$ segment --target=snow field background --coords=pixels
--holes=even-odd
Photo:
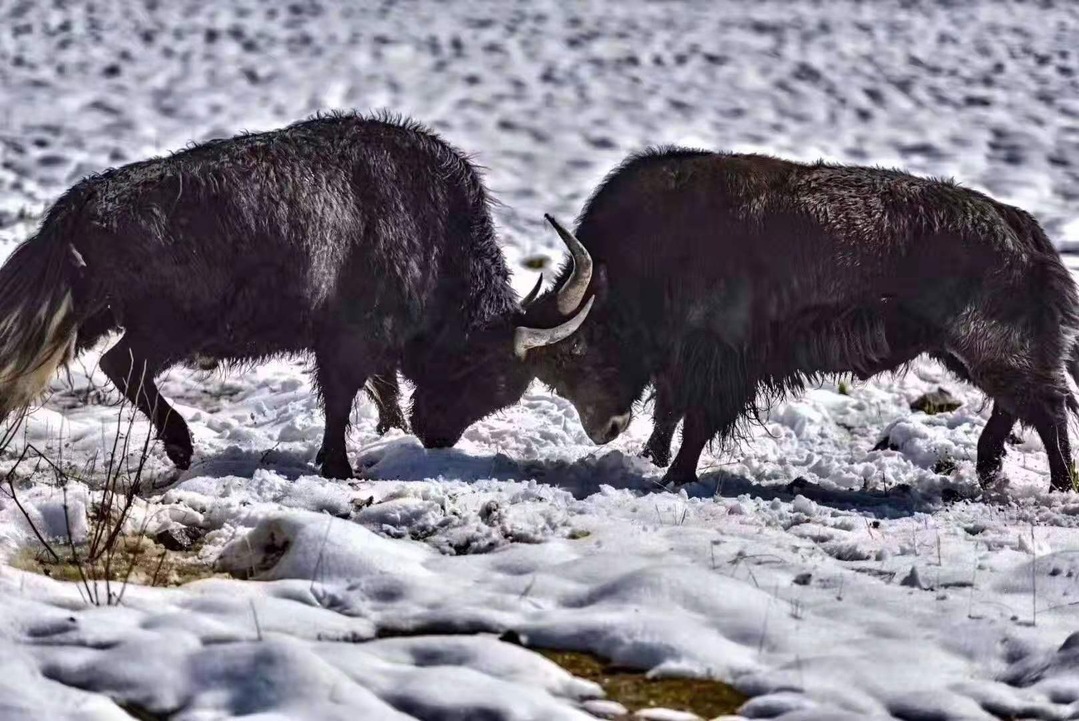
[[[473,426],[455,449],[429,451],[401,432],[376,437],[374,407],[358,398],[349,454],[366,479],[347,483],[320,480],[312,467],[323,423],[302,358],[231,376],[175,368],[161,384],[195,434],[196,460],[177,476],[158,448],[150,468],[156,487],[132,519],[152,532],[176,523],[206,533],[198,554],[221,575],[174,589],[129,588],[120,608],[87,608],[75,587],[4,566],[0,571],[0,717],[127,720],[139,708],[176,718],[585,719],[604,712],[596,688],[498,636],[512,630],[531,645],[584,650],[657,674],[709,675],[754,696],[738,713],[744,719],[1079,719],[1079,495],[1049,493],[1045,456],[1035,435],[1020,432],[1004,467],[1013,483],[984,501],[950,501],[973,493],[975,445],[988,413],[981,394],[921,361],[906,376],[841,387],[834,382],[777,405],[744,443],[704,454],[700,482],[674,495],[656,487],[662,471],[635,456],[652,429],[646,405],[617,442],[597,448],[584,435],[573,407],[536,384],[517,406]],[[675,143],[888,165],[954,178],[1033,211],[1064,250],[1079,242],[1076,7],[1066,4],[722,3],[72,3],[11,1],[0,14],[0,254],[29,235],[46,205],[84,174],[181,147],[188,141],[274,127],[332,108],[391,109],[429,124],[485,167],[504,248],[522,293],[536,280],[525,259],[559,257],[561,246],[541,220],[545,211],[569,221],[609,168],[645,145]],[[90,353],[29,420],[27,439],[75,463],[91,458],[116,429],[115,399]],[[40,481],[19,490],[39,529],[65,534],[61,491]],[[9,558],[33,536],[17,507],[0,497],[0,549]],[[909,410],[913,398],[942,384],[964,403],[956,412],[929,416]],[[88,489],[71,487],[75,535],[84,532]],[[871,450],[885,436],[897,450]]]

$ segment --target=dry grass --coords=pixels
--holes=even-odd
[[[169,550],[144,535],[121,535],[115,542],[110,565],[101,559],[89,566],[85,560],[88,555],[85,548],[77,549],[82,568],[69,557],[53,558],[45,548],[39,545],[24,547],[10,560],[10,565],[21,570],[41,574],[57,580],[80,583],[84,577],[115,583],[132,583],[147,586],[175,586],[210,577],[227,577],[227,574],[214,572],[211,564],[198,558],[197,549],[182,551]]]
[[[4,490],[16,505],[31,528],[36,542],[16,558],[17,567],[77,583],[84,600],[92,605],[115,605],[121,603],[128,583],[133,581],[153,585],[170,578],[182,578],[190,574],[190,563],[182,563],[144,536],[150,517],[147,513],[140,529],[131,529],[130,514],[144,484],[144,474],[153,443],[151,431],[140,441],[134,440],[137,411],[121,401],[112,442],[103,457],[94,457],[82,469],[72,470],[62,458],[50,459],[27,440],[3,479]],[[38,483],[49,482],[62,492],[65,532],[61,538],[47,538],[19,497],[19,485],[31,479]],[[72,482],[80,482],[92,490],[93,503],[87,517],[88,533],[85,540],[73,538],[73,530],[81,519],[73,519],[67,491]],[[0,457],[4,456],[19,433],[25,417],[23,412],[0,434]]]
[[[684,678],[649,679],[642,673],[612,668],[594,655],[582,652],[536,649],[544,656],[575,676],[597,683],[605,690],[608,699],[620,703],[631,713],[644,709],[659,708],[696,713],[705,719],[734,713],[749,698],[729,685],[716,680]]]

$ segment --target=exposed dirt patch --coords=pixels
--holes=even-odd
[[[707,719],[734,713],[749,698],[729,685],[715,680],[686,678],[669,678],[651,679],[642,673],[614,668],[596,656],[584,652],[535,649],[541,654],[577,677],[598,683],[605,691],[608,699],[619,703],[632,713],[641,709],[658,708],[690,712]]]
[[[197,547],[184,551],[170,550],[146,536],[132,535],[119,538],[112,553],[90,565],[85,560],[85,549],[76,547],[74,555],[68,547],[55,546],[54,551],[61,557],[58,561],[44,549],[37,545],[24,547],[10,560],[10,565],[21,570],[37,573],[62,581],[82,583],[84,578],[92,582],[119,584],[127,583],[150,586],[176,586],[208,577],[227,577],[226,573],[215,573],[211,565],[197,556]]]

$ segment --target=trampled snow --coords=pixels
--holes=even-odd
[[[219,574],[175,588],[129,587],[119,608],[88,607],[75,585],[0,566],[0,717],[7,719],[353,719],[588,719],[612,707],[593,683],[575,678],[524,646],[582,650],[655,675],[709,676],[751,695],[738,717],[795,719],[1079,719],[1079,495],[1049,493],[1046,460],[1036,435],[1018,430],[1005,465],[1011,484],[974,501],[976,441],[988,415],[982,395],[926,360],[905,375],[842,387],[833,382],[780,403],[738,444],[705,452],[700,482],[675,494],[657,487],[662,471],[636,456],[652,428],[645,405],[620,439],[602,448],[590,444],[571,405],[536,384],[518,405],[473,426],[454,449],[429,451],[403,432],[376,436],[374,406],[358,398],[348,450],[366,478],[349,483],[322,480],[313,469],[323,419],[302,358],[228,375],[173,369],[161,386],[191,426],[197,449],[192,469],[177,475],[157,448],[148,471],[156,486],[134,507],[132,524],[152,532],[176,524],[206,532],[198,555]],[[13,3],[0,4],[0,253],[28,235],[46,204],[85,173],[181,147],[188,141],[273,127],[333,108],[390,109],[428,123],[486,167],[504,246],[522,292],[536,280],[521,260],[536,255],[557,259],[561,246],[541,221],[544,212],[571,220],[601,177],[630,151],[669,142],[888,165],[954,178],[1033,211],[1062,248],[1078,242],[1079,92],[1079,10],[1069,4],[992,3],[909,8],[889,3],[245,3]],[[95,367],[99,351],[83,357],[27,422],[27,439],[74,464],[90,460],[117,428],[116,394]],[[65,535],[64,495],[43,477],[18,492],[37,528],[51,537]],[[0,498],[0,547],[7,558],[33,539],[28,523],[7,496]],[[66,490],[73,535],[85,535],[97,491],[76,484]],[[963,406],[932,417],[909,409],[912,399],[939,386],[949,388]]]

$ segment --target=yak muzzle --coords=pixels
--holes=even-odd
[[[611,416],[597,422],[583,423],[585,430],[590,439],[598,445],[606,444],[618,437],[629,425],[631,418],[631,413],[627,413]]]
[[[430,427],[422,423],[417,425],[415,418],[412,423],[413,433],[420,441],[425,448],[429,449],[448,448],[454,446],[463,434],[463,429],[459,432],[451,430],[447,428],[438,428]]]

